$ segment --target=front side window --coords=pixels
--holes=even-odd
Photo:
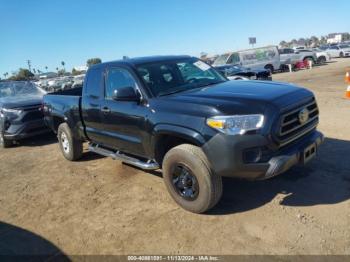
[[[228,57],[229,59],[230,54],[222,54],[224,55],[219,55],[221,56],[217,57],[213,64],[213,66],[220,65],[225,65],[227,62]]]
[[[137,66],[138,73],[148,87],[155,96],[169,95],[170,94],[185,91],[226,81],[227,80],[214,69],[205,63],[195,58],[187,58],[181,60],[149,63]]]
[[[128,70],[121,68],[112,68],[108,71],[108,75],[106,81],[105,94],[105,98],[108,99],[112,99],[114,94],[114,91],[120,89],[120,88],[131,87],[136,88],[137,86],[136,82],[134,78]]]
[[[239,64],[240,60],[239,54],[237,53],[233,53],[230,57],[227,62],[227,64]]]

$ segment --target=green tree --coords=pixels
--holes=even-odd
[[[61,64],[64,70],[65,70],[65,62],[63,61],[62,60]]]
[[[318,45],[320,40],[315,36],[313,36],[310,38],[311,42],[315,45]]]
[[[87,60],[86,65],[89,67],[95,64],[98,64],[102,62],[103,61],[99,58],[91,58]]]
[[[327,38],[325,36],[321,36],[319,43],[320,44],[322,45],[327,44]]]
[[[278,44],[282,47],[287,47],[288,45],[288,43],[287,42],[283,40],[284,41],[282,41]]]
[[[292,39],[290,43],[293,47],[294,46],[298,44],[298,41],[296,39]]]
[[[73,76],[82,74],[84,72],[82,71],[76,70],[74,67],[72,70],[72,74]]]
[[[65,70],[63,69],[59,70],[57,70],[58,77],[59,76],[64,76],[65,74]]]
[[[11,80],[18,81],[22,81],[29,80],[35,75],[27,69],[20,68],[17,74],[14,75],[9,78]]]

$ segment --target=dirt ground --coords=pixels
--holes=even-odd
[[[47,253],[54,254],[62,252],[69,255],[88,254],[206,254],[350,254],[350,100],[343,99],[346,86],[344,82],[345,68],[350,66],[350,59],[338,59],[326,65],[303,71],[273,75],[274,80],[294,83],[312,90],[317,96],[321,114],[319,129],[325,134],[326,138],[317,158],[304,168],[297,167],[278,177],[267,181],[251,182],[224,179],[224,195],[218,206],[207,214],[197,215],[184,211],[175,204],[167,193],[160,174],[155,172],[149,173],[124,165],[114,160],[87,153],[81,161],[73,163],[65,160],[60,153],[54,135],[24,141],[18,146],[0,151],[0,253],[38,254]]]

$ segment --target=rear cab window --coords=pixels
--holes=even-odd
[[[100,98],[103,84],[103,69],[101,68],[92,68],[94,69],[89,69],[89,71],[87,75],[87,80],[84,92],[85,94],[86,95],[92,98],[96,98],[94,99]]]

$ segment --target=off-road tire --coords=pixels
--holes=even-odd
[[[78,160],[82,157],[83,149],[83,145],[82,141],[75,139],[70,128],[69,127],[66,123],[62,123],[58,128],[57,136],[58,138],[60,148],[63,155],[67,160],[74,161]]]
[[[162,167],[164,181],[168,191],[176,203],[186,210],[195,213],[203,213],[215,206],[222,196],[222,181],[221,177],[213,172],[207,159],[202,149],[196,146],[188,144],[183,144],[173,148],[167,152],[163,160]],[[174,169],[179,165],[183,165],[187,167],[196,178],[198,183],[199,188],[197,197],[193,200],[188,200],[179,194],[173,182],[173,177]]]

